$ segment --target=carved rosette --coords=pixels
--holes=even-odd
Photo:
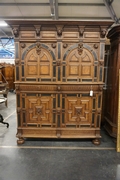
[[[94,44],[94,48],[97,49],[98,49],[98,44]]]
[[[26,46],[25,42],[24,44],[23,42],[21,45],[21,48],[25,48]]]
[[[78,54],[81,55],[83,51],[83,43],[79,43],[78,46]]]
[[[64,43],[63,46],[63,48],[67,48],[68,44]]]
[[[56,48],[56,44],[54,42],[52,45],[51,43],[52,48]]]
[[[36,111],[38,115],[41,115],[42,113],[42,107],[40,106],[36,106]]]
[[[39,56],[41,52],[41,46],[40,42],[37,42],[36,45],[36,51]]]

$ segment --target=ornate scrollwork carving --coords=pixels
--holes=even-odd
[[[81,55],[83,51],[83,43],[79,43],[78,46],[78,54]]]
[[[62,35],[63,25],[59,26],[56,26],[57,30],[57,35],[60,36]]]
[[[36,51],[39,56],[41,51],[41,46],[40,42],[37,42],[36,45]]]
[[[15,37],[18,37],[19,35],[19,30],[16,26],[14,29],[13,27],[13,33]]]

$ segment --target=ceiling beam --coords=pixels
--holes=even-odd
[[[8,36],[5,31],[1,28],[0,27],[0,31],[6,36],[4,37],[8,37]],[[2,37],[3,37],[3,36],[2,35]]]
[[[55,20],[58,20],[58,0],[55,0]]]
[[[51,15],[52,19],[56,18],[55,17],[55,11],[54,0],[49,0],[50,5]]]
[[[108,11],[112,19],[113,20],[114,20],[116,24],[118,24],[120,19],[118,19],[114,10],[112,6],[112,4],[113,0],[103,0]]]

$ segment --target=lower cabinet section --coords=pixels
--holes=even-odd
[[[34,91],[32,92],[33,86],[28,86],[28,90],[26,91],[27,87],[21,84],[16,92],[17,96],[17,109],[18,129],[17,134],[18,140],[18,144],[24,143],[24,139],[33,137],[34,138],[89,138],[93,139],[93,144],[99,144],[101,136],[100,135],[101,113],[102,96],[102,92],[97,85],[93,87],[93,96],[90,96],[89,86],[74,86],[73,91],[69,90],[70,91],[65,91],[65,89],[70,89],[70,87],[60,86],[49,86],[49,90],[48,92],[46,86],[38,86],[34,87]],[[56,89],[60,89],[57,91],[52,91]],[[38,91],[36,90],[41,89]]]

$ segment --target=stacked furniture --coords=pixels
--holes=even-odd
[[[101,139],[100,131],[101,119],[102,97],[104,65],[104,51],[107,29],[113,22],[82,22],[76,21],[72,22],[64,21],[12,21],[6,21],[12,27],[15,39],[15,48],[16,52],[15,63],[15,82],[17,102],[17,143],[20,144],[24,143],[25,138],[88,138],[93,139],[93,144],[100,144],[100,137]]]

